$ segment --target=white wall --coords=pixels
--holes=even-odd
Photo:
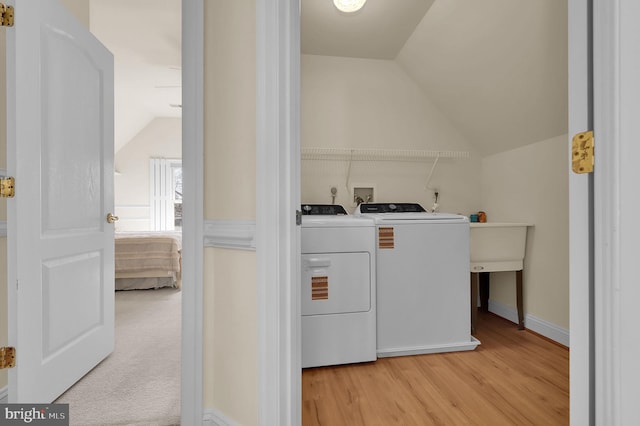
[[[331,186],[338,189],[336,203],[354,209],[352,186],[360,184],[375,186],[375,202],[418,202],[428,209],[434,202],[434,190],[438,188],[441,211],[462,213],[466,215],[480,208],[480,160],[474,149],[426,97],[420,89],[394,61],[303,55],[301,71],[302,97],[302,147],[341,148],[365,148],[470,151],[470,159],[440,159],[429,185],[433,189],[425,190],[425,183],[432,166],[432,160],[425,162],[352,162],[349,189],[346,184],[348,165],[347,161],[306,160],[302,162],[302,203],[331,203]]]
[[[255,253],[248,251],[231,250],[208,248],[205,252],[204,262],[205,266],[204,355],[205,364],[204,375],[204,400],[206,408],[212,408],[243,425],[254,425],[258,423],[257,406],[258,367],[257,354],[257,314]]]
[[[255,162],[256,142],[256,57],[255,0],[227,0],[205,3],[205,33],[204,184],[205,220],[254,220],[256,201],[256,166]],[[212,248],[205,249],[204,291],[204,408],[210,408],[241,425],[258,425],[258,392],[256,260],[255,252]]]
[[[487,214],[489,222],[527,222],[535,225],[528,230],[524,270],[524,312],[569,331],[569,260],[568,163],[567,135],[563,135],[520,148],[485,157],[482,161],[482,208]],[[490,307],[492,302],[515,309],[515,273],[491,273],[491,294]]]
[[[116,224],[116,230],[123,231],[142,230],[150,230],[149,211],[149,158],[182,159],[181,147],[182,139],[181,132],[182,120],[178,118],[155,118],[146,127],[116,153],[115,160],[115,170],[120,173],[115,175],[115,213],[120,219]]]
[[[439,189],[441,210],[468,214],[480,210],[487,211],[490,221],[530,222],[537,225],[529,231],[525,271],[525,312],[562,329],[568,335],[569,318],[568,267],[568,183],[566,135],[482,158],[395,61],[302,55],[302,147],[317,147],[452,150],[471,151],[471,158],[440,161],[429,186]],[[348,162],[305,160],[302,164],[302,202],[331,203],[331,186],[338,189],[337,203],[354,209],[351,187],[356,184],[374,185],[376,201],[419,201],[425,208],[433,204],[433,191],[423,189],[432,163],[353,162],[351,167],[350,188],[346,186]],[[498,308],[515,309],[515,281],[513,273],[492,273],[492,305],[501,314],[506,314]]]

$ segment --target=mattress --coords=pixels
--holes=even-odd
[[[116,290],[145,289],[165,287],[181,287],[181,234],[173,232],[124,232],[115,234],[115,266]]]

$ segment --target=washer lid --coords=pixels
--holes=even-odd
[[[418,203],[362,203],[357,208],[354,214],[389,213],[413,213],[426,212],[424,208]]]
[[[465,216],[449,213],[431,213],[427,212],[419,213],[408,212],[410,213],[390,213],[364,214],[358,217],[373,217],[377,222],[390,221],[400,222],[398,221],[407,222],[416,221],[425,222],[468,222],[468,220]]]
[[[467,222],[468,220],[465,216],[449,213],[434,213],[426,212],[418,203],[364,203],[359,205],[353,215],[357,217],[373,217],[378,223],[384,221],[428,221]]]

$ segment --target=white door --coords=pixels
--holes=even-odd
[[[10,1],[15,6],[15,26],[7,30],[7,170],[16,180],[16,196],[8,201],[8,231],[9,345],[17,347],[16,367],[9,372],[9,402],[50,403],[114,350],[114,226],[106,221],[107,213],[113,210],[113,56],[55,0]]]

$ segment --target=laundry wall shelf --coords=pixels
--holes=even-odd
[[[421,162],[436,159],[453,158],[469,158],[469,151],[447,151],[425,150],[407,150],[385,149],[361,149],[339,148],[301,148],[301,160],[322,160],[345,161],[402,161]]]
[[[301,160],[345,161],[348,165],[345,187],[350,188],[351,166],[352,162],[357,161],[386,161],[409,162],[424,162],[434,160],[425,183],[425,189],[430,189],[429,185],[435,169],[440,159],[452,159],[469,158],[469,151],[463,151],[412,150],[380,149],[321,148],[301,148]]]

